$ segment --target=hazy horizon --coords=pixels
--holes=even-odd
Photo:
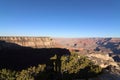
[[[120,38],[120,37],[62,37],[58,36],[60,37],[47,36],[32,36],[28,35],[30,36],[24,36],[26,35],[22,36],[18,35],[20,36],[16,36],[10,35],[12,36],[8,35],[7,36],[3,35],[0,35],[0,37],[46,37],[55,38],[62,39],[62,38],[66,39],[70,39],[75,38],[75,39],[79,38],[77,39],[82,38],[80,39],[84,38],[82,39],[87,38]]]
[[[115,37],[119,38],[120,36],[120,4],[119,6],[120,2],[119,0],[0,0],[0,36],[44,36],[52,37],[77,38],[86,38],[103,37]]]

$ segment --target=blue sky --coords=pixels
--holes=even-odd
[[[120,0],[0,0],[0,36],[42,36],[61,37],[120,37]]]

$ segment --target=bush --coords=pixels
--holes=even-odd
[[[13,71],[5,69],[1,69],[0,72],[0,80],[16,80],[16,76],[15,76],[17,72],[15,71]]]
[[[38,67],[31,67],[25,70],[19,71],[14,71],[7,69],[1,69],[0,72],[0,80],[34,80],[34,79],[40,72],[44,71],[45,65],[38,65]]]
[[[84,56],[78,56],[78,54],[74,53],[73,52],[69,58],[69,61],[66,56],[64,56],[61,58],[62,62],[62,64],[61,69],[63,75],[65,79],[66,80],[78,78],[88,78],[97,76],[100,72],[101,74],[102,68],[97,65],[95,65],[92,61],[88,59]]]
[[[27,69],[26,69],[19,71],[14,71],[6,69],[1,69],[0,72],[0,80],[54,80],[52,79],[59,80],[57,79],[63,80],[67,80],[78,79],[83,78],[87,80],[89,78],[97,76],[100,72],[101,74],[102,68],[97,65],[93,65],[95,64],[90,60],[88,59],[84,56],[78,56],[78,54],[76,53],[71,53],[71,55],[69,56],[64,56],[60,57],[56,55],[50,59],[50,63],[49,61],[46,65],[39,65],[36,67],[34,66]],[[48,68],[49,66],[50,70],[47,70],[47,66]],[[50,68],[51,66],[52,68]]]

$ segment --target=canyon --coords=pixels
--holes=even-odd
[[[19,49],[24,47],[35,48],[33,49],[46,48],[63,48],[67,49],[72,52],[76,52],[80,54],[88,55],[93,54],[95,55],[95,53],[97,54],[101,53],[101,55],[105,55],[104,54],[108,56],[113,58],[115,61],[119,62],[120,60],[120,38],[60,38],[44,37],[31,37],[15,36],[1,36],[0,39],[0,50],[5,49]]]
[[[44,37],[30,37],[10,36],[12,37],[8,36],[0,36],[0,45],[1,49],[3,47],[15,48],[14,46],[16,45],[12,45],[12,43],[17,45],[25,47],[40,48],[66,48],[70,50],[75,50],[75,49],[79,51],[86,50],[91,50],[104,52],[109,53],[119,54],[120,52],[120,38],[60,38]]]
[[[35,60],[37,63],[38,59],[32,58],[36,56],[42,58],[40,59],[39,60],[44,61],[45,64],[49,59],[51,56],[56,55],[57,52],[59,56],[61,52],[62,53],[66,53],[65,54],[71,52],[75,52],[79,55],[83,55],[86,56],[96,64],[102,66],[100,67],[105,68],[111,66],[111,65],[116,67],[115,70],[117,69],[117,71],[110,72],[106,74],[106,72],[105,71],[105,75],[100,75],[102,76],[98,79],[100,80],[104,80],[106,78],[107,79],[105,80],[110,80],[107,74],[118,74],[117,75],[117,79],[114,80],[119,80],[120,78],[119,71],[120,73],[120,67],[118,64],[120,61],[120,38],[61,38],[43,37],[32,37],[14,36],[0,36],[0,62],[3,63],[3,59],[7,59],[14,60],[18,58],[19,59],[23,59],[23,61],[24,63],[19,64],[20,67],[20,65],[25,63],[25,61],[24,60],[26,60],[25,57],[28,57],[29,60],[28,61],[29,63],[33,61],[29,59],[31,59]],[[7,57],[9,56],[14,57],[14,55],[18,56],[14,59],[10,58]],[[37,54],[42,51],[44,53],[42,54]],[[51,51],[51,55],[46,53]],[[103,77],[106,77],[104,78],[103,79],[99,79]],[[32,56],[27,56],[30,54]],[[48,60],[43,60],[46,58]],[[15,50],[16,50],[16,52],[12,51]],[[8,56],[4,56],[4,54],[6,55]],[[116,76],[112,76],[116,78]],[[52,54],[52,53],[56,53],[54,54]],[[11,63],[14,65],[12,62]],[[62,56],[63,54],[61,54]],[[96,78],[95,80],[97,80]],[[62,49],[62,52],[61,51]],[[8,54],[9,53],[11,54]],[[36,54],[33,54],[34,53]],[[20,55],[17,55],[18,54]],[[19,56],[21,57],[18,57]],[[26,62],[27,63],[27,60]],[[111,78],[112,80],[112,77]]]

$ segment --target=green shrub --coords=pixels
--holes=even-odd
[[[67,58],[68,57],[64,56],[60,59],[62,60],[61,71],[65,79],[66,80],[77,78],[85,78],[94,77],[98,75],[100,72],[101,74],[102,68],[97,65],[96,65],[90,60],[86,58],[88,57],[82,56],[78,56],[78,54],[76,53],[72,53],[71,56],[70,56],[68,61],[67,62]]]
[[[25,70],[19,71],[14,71],[7,69],[1,69],[0,72],[0,80],[34,80],[34,79],[40,72],[44,71],[45,65],[39,65],[36,67],[31,67]]]
[[[17,72],[15,71],[13,71],[5,69],[1,69],[0,72],[0,80],[16,80],[16,76],[15,76]]]

